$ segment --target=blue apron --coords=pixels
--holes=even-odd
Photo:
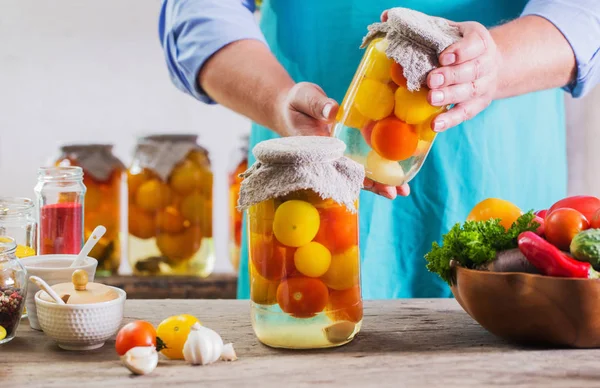
[[[451,293],[445,283],[427,271],[424,256],[429,250],[433,241],[437,241],[457,222],[462,222],[476,203],[488,197],[497,197],[509,200],[525,210],[544,208],[566,195],[567,176],[563,93],[559,90],[550,90],[493,102],[485,111],[473,119],[438,136],[423,167],[411,184],[411,196],[391,201],[363,191],[360,200],[360,241],[363,298],[368,299],[430,297],[450,297]],[[262,7],[261,27],[274,54],[296,81],[308,81],[320,85],[329,96],[341,102],[363,54],[359,46],[369,24],[378,20],[383,10],[397,6],[410,8],[456,21],[474,20],[490,27],[519,16],[525,4],[525,0],[277,0],[267,0]],[[238,290],[238,298],[249,299],[248,255],[244,231]],[[254,124],[250,138],[251,148],[258,142],[278,136],[267,129]],[[250,164],[255,161],[250,154]]]

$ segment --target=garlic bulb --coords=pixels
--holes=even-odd
[[[135,347],[126,352],[121,358],[124,365],[133,373],[139,375],[149,374],[155,369],[158,363],[158,353],[153,345],[146,347]]]
[[[206,365],[218,361],[223,351],[223,342],[220,336],[216,332],[197,323],[195,323],[192,327],[187,339],[184,345],[183,350],[184,359],[194,365]]]
[[[233,361],[237,360],[237,356],[233,347],[232,343],[228,343],[223,346],[222,355],[221,353],[220,359],[223,361]]]

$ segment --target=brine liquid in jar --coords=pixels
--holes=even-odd
[[[431,129],[431,122],[444,108],[431,106],[427,101],[428,88],[423,87],[418,91],[412,92],[408,90],[401,66],[388,57],[385,52],[389,43],[387,38],[377,38],[369,44],[357,71],[340,107],[333,132],[335,137],[346,143],[346,156],[364,165],[366,176],[374,181],[391,186],[399,186],[410,181],[419,171],[430,150],[436,135]]]
[[[271,199],[252,206],[248,210],[249,258],[253,327],[259,340],[268,346],[290,348],[320,348],[336,346],[349,342],[360,329],[363,313],[360,285],[358,235],[358,215],[331,200],[324,200],[311,190],[294,192],[284,197]]]
[[[139,141],[133,163],[128,172],[128,196],[129,260],[134,272],[139,275],[189,275],[205,277],[212,273],[215,261],[212,227],[212,196],[213,178],[207,151],[196,144],[197,135],[157,135],[147,137]]]

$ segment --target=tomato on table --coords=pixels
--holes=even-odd
[[[316,278],[304,277],[294,277],[281,282],[277,290],[277,301],[282,311],[291,315],[297,318],[310,318],[323,311],[327,303],[328,297],[328,289],[322,281]]]
[[[507,231],[517,219],[522,215],[522,211],[515,205],[505,200],[494,198],[489,198],[478,203],[471,211],[467,218],[468,221],[486,221],[492,219],[500,219],[500,223]]]
[[[149,322],[143,321],[134,321],[121,328],[117,335],[115,345],[117,353],[121,356],[123,355],[132,348],[137,347],[145,347],[152,346],[156,347],[157,343],[157,333],[154,327]]]
[[[330,207],[319,209],[320,219],[320,227],[314,240],[327,247],[332,254],[338,254],[343,252],[354,245],[358,245],[358,223],[357,214],[353,214],[343,205],[336,204]]]
[[[596,212],[600,209],[600,199],[596,197],[592,196],[572,196],[563,199],[555,203],[547,212],[546,217],[550,215],[554,211],[561,208],[570,208],[576,210],[584,216],[587,220],[591,220]]]
[[[354,322],[359,322],[363,316],[363,305],[359,287],[358,285],[345,290],[331,290],[326,308],[326,313],[328,317],[334,321],[344,320]]]
[[[406,160],[411,157],[417,148],[419,139],[416,129],[412,126],[394,117],[387,117],[374,125],[371,135],[371,141],[373,149],[381,156],[387,160],[396,161]]]
[[[183,347],[191,330],[191,326],[201,322],[195,317],[188,314],[179,315],[170,317],[162,321],[157,328],[157,335],[164,344],[165,348],[161,350],[161,353],[170,359],[183,359]]]
[[[578,233],[589,228],[590,226],[588,221],[583,214],[576,210],[568,208],[560,208],[549,213],[545,220],[544,231],[546,240],[563,251],[568,251],[572,240]]]

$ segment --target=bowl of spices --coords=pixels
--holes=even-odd
[[[0,239],[0,344],[10,341],[15,337],[25,303],[27,287],[27,274],[25,269],[16,256],[17,245],[14,239],[2,236]]]
[[[67,350],[90,350],[102,347],[107,340],[116,333],[122,323],[124,305],[126,298],[126,293],[121,289],[91,282],[88,283],[88,275],[85,270],[79,269],[72,272],[72,283],[61,283],[50,287],[43,280],[34,276],[29,278],[40,286],[41,290],[36,293],[35,298],[38,321],[44,333],[55,340],[60,348]]]

